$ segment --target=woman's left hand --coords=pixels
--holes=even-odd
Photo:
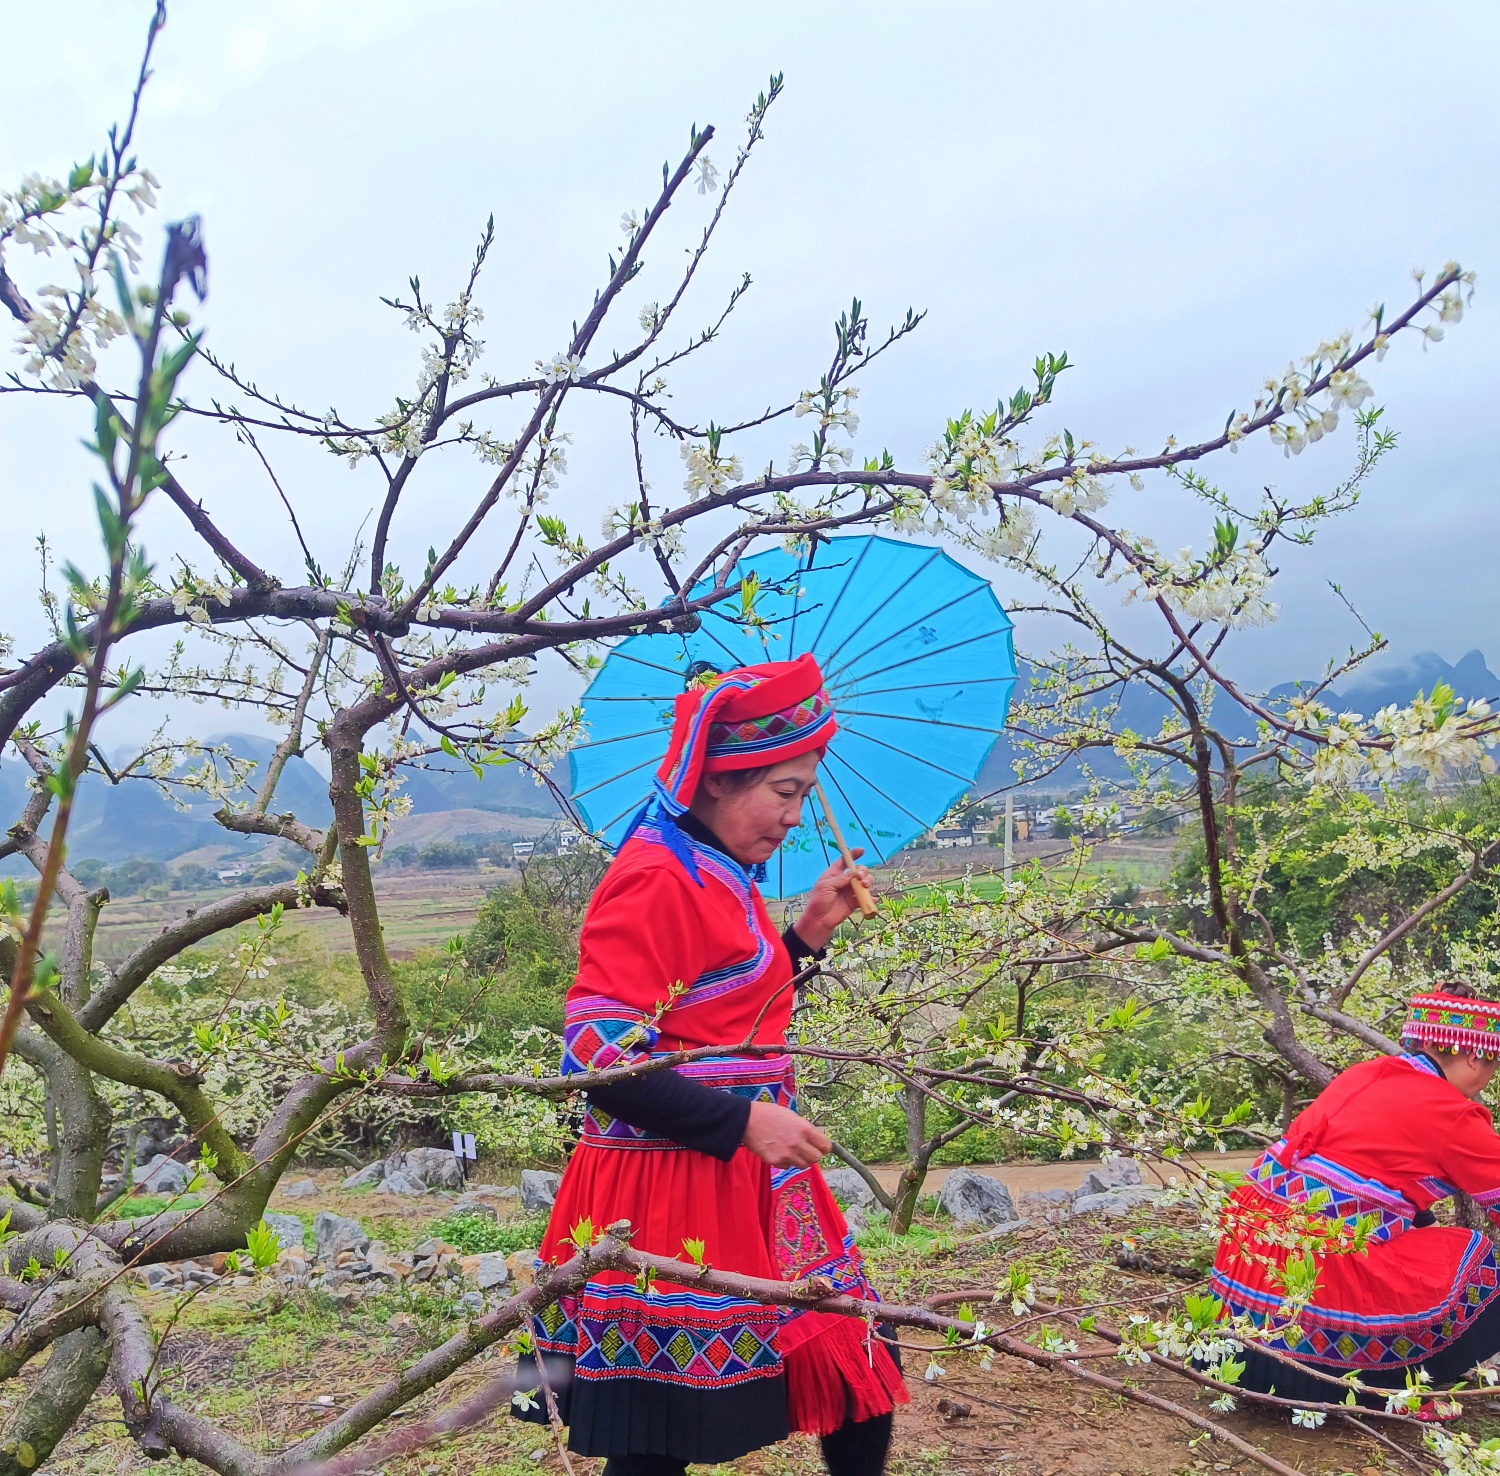
[[[872,886],[872,876],[866,868],[858,865],[851,873],[840,856],[819,877],[810,891],[805,909],[795,926],[798,935],[808,947],[816,951],[824,947],[837,927],[860,908],[854,893],[853,882],[857,877],[867,888]],[[853,848],[850,855],[857,860],[864,853],[862,848]]]

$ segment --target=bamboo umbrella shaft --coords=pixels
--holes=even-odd
[[[852,886],[861,915],[866,919],[874,917],[877,912],[877,905],[868,887],[854,874],[857,864],[851,853],[835,815],[820,781],[815,781],[814,788],[825,818],[831,830],[846,867],[853,877]]]

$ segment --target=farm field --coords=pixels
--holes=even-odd
[[[387,947],[393,958],[405,959],[442,944],[451,936],[469,929],[486,894],[494,887],[518,882],[520,873],[511,866],[450,870],[394,869],[376,873],[376,891],[381,903]],[[101,914],[96,939],[97,957],[106,964],[117,961],[191,908],[203,907],[226,895],[224,889],[212,888],[158,899],[130,897],[114,898]],[[985,874],[1000,869],[1001,852],[992,846],[961,849],[912,851],[900,856],[898,865],[875,869],[878,884],[900,878],[907,884],[951,881],[972,868],[977,873],[976,890],[983,897],[997,896],[1000,881]],[[1128,840],[1096,843],[1084,867],[1090,872],[1102,872],[1148,892],[1162,884],[1170,872],[1173,842]],[[308,948],[348,952],[347,929],[342,917],[329,909],[287,913],[282,930]],[[1037,859],[1056,862],[1069,854],[1067,843],[1045,839],[1017,845],[1014,855],[1017,867]]]

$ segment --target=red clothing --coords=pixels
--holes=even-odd
[[[1413,1366],[1452,1343],[1500,1290],[1500,1268],[1493,1244],[1481,1233],[1433,1224],[1429,1206],[1461,1189],[1500,1221],[1500,1141],[1485,1107],[1463,1096],[1425,1056],[1398,1056],[1366,1061],[1340,1074],[1258,1161],[1227,1207],[1212,1280],[1229,1314],[1244,1314],[1272,1333],[1267,1345],[1325,1367],[1371,1369]],[[1287,1309],[1278,1273],[1292,1254],[1301,1255],[1308,1234],[1332,1236],[1315,1258],[1318,1276],[1309,1306]]]
[[[692,1461],[725,1460],[782,1437],[789,1427],[821,1433],[886,1412],[908,1397],[886,1349],[867,1345],[864,1322],[828,1314],[790,1312],[661,1280],[646,1292],[624,1273],[606,1273],[541,1317],[537,1341],[544,1351],[574,1361],[569,1413],[573,1448],[587,1454],[658,1453]],[[734,860],[681,830],[664,839],[660,820],[646,819],[621,850],[591,901],[581,938],[579,972],[567,1000],[564,1071],[581,1072],[680,1049],[724,1047],[724,1054],[676,1069],[720,1090],[796,1108],[792,1059],[780,1053],[761,1058],[733,1054],[739,1044],[782,1045],[794,1005],[791,960],[749,875]],[[817,1169],[773,1171],[743,1147],[727,1163],[611,1117],[590,1104],[580,1142],[563,1178],[540,1255],[548,1262],[571,1255],[570,1230],[586,1217],[597,1229],[624,1218],[639,1249],[684,1260],[686,1241],[703,1241],[703,1261],[719,1269],[772,1279],[826,1274],[840,1291],[875,1299],[842,1216]],[[656,1420],[677,1426],[668,1443],[625,1434]],[[696,878],[679,858],[688,846]]]

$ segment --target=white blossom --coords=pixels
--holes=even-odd
[[[704,442],[688,441],[681,444],[681,454],[687,469],[684,488],[695,497],[714,494],[741,480],[743,473],[742,462],[738,456],[720,457]]]
[[[1372,388],[1355,370],[1335,370],[1330,377],[1328,391],[1332,403],[1335,407],[1346,405],[1354,410],[1374,394]]]
[[[542,378],[551,383],[577,382],[581,373],[582,361],[579,355],[559,353],[548,361],[536,360],[536,368]]]

